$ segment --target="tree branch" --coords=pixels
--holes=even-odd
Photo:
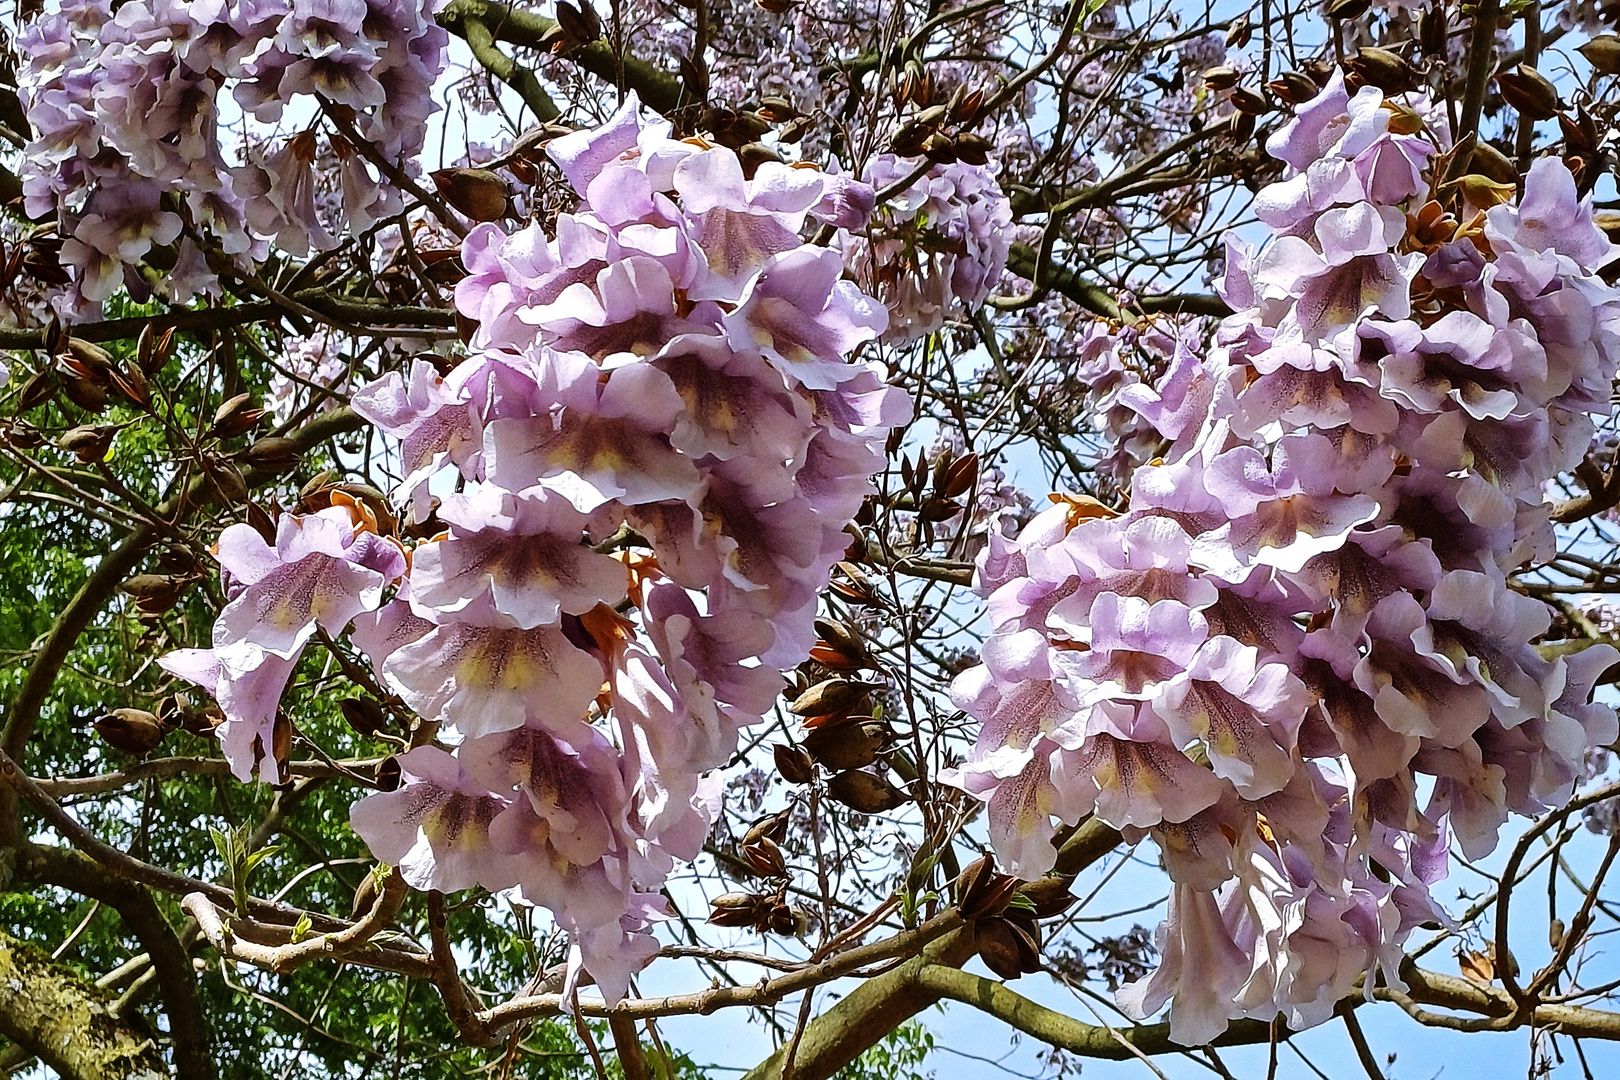
[[[168,1016],[175,1073],[179,1080],[211,1080],[216,1075],[207,1020],[198,996],[195,975],[188,953],[147,889],[111,875],[83,853],[67,849],[30,844],[18,853],[17,868],[19,876],[93,898],[115,910],[146,951]]]
[[[45,953],[0,931],[0,1033],[31,1053],[66,1080],[157,1080],[168,1075],[168,1069],[152,1037],[132,1023],[118,1019],[112,1008],[113,999],[51,960]]]
[[[470,42],[480,32],[472,27],[478,23],[491,34],[491,41],[504,41],[521,48],[544,50],[551,44],[542,40],[555,24],[553,20],[496,0],[452,0],[437,14],[437,21],[449,32]],[[621,73],[626,86],[635,90],[644,104],[661,113],[671,112],[682,104],[682,85],[677,76],[639,58],[626,56],[621,61],[607,41],[600,39],[574,48],[563,55],[577,66],[610,84],[618,85]]]
[[[1065,296],[1098,315],[1115,320],[1125,320],[1128,312],[1120,306],[1113,293],[1067,268],[1053,266],[1047,272],[1043,282],[1048,288]],[[1231,310],[1219,296],[1205,294],[1164,294],[1139,297],[1133,307],[1145,314],[1168,312],[1221,317],[1231,314]],[[1027,245],[1014,244],[1010,248],[1007,269],[1019,277],[1034,281],[1040,262],[1039,251]]]

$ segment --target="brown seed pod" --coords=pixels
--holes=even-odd
[[[1594,153],[1599,149],[1600,141],[1595,120],[1584,107],[1578,107],[1573,118],[1565,112],[1559,112],[1557,116],[1567,151],[1574,153]]]
[[[963,132],[955,137],[955,150],[959,160],[971,165],[982,166],[988,162],[989,154],[993,146],[988,139],[981,135],[971,132]]]
[[[157,746],[165,734],[165,729],[155,714],[143,710],[119,707],[93,720],[92,725],[97,734],[116,749],[135,756],[144,756]]]
[[[830,647],[850,657],[865,660],[867,656],[864,640],[860,633],[848,623],[826,618],[816,618],[814,622],[814,628],[820,640]]]
[[[375,782],[378,790],[388,792],[396,790],[400,785],[402,778],[402,769],[398,761],[397,755],[389,755],[379,763],[375,777]]]
[[[900,157],[913,157],[921,154],[925,143],[931,133],[926,126],[911,121],[897,126],[890,138],[890,149]]]
[[[1373,86],[1390,95],[1402,93],[1416,88],[1418,79],[1416,71],[1409,62],[1393,51],[1372,46],[1360,48],[1344,65],[1357,83]]]
[[[251,393],[241,393],[223,402],[217,409],[212,422],[206,433],[207,437],[227,439],[244,434],[257,425],[264,415],[263,410],[255,407]]]
[[[1232,66],[1223,64],[1209,68],[1204,72],[1202,77],[1206,89],[1212,92],[1222,92],[1233,89],[1237,86],[1241,74]]]
[[[1320,90],[1310,77],[1302,72],[1290,70],[1283,72],[1266,84],[1266,88],[1273,96],[1290,105],[1300,105],[1314,98]]]
[[[88,379],[72,376],[63,379],[62,390],[71,402],[86,412],[93,414],[99,414],[106,410],[108,394],[106,386]]]
[[[1590,63],[1594,70],[1603,75],[1613,75],[1620,74],[1620,38],[1613,34],[1601,34],[1593,37],[1576,49]]]
[[[776,124],[784,123],[800,116],[800,112],[788,98],[773,95],[762,98],[758,111],[759,115],[771,123]]]
[[[171,609],[181,598],[194,579],[184,576],[142,574],[133,576],[120,585],[120,590],[135,598],[140,612],[146,615],[160,614]]]
[[[969,453],[953,459],[947,464],[942,462],[940,467],[936,467],[934,478],[935,494],[945,498],[957,498],[970,492],[977,481],[979,470],[979,459],[977,453]]]
[[[767,839],[779,843],[784,839],[792,812],[790,808],[760,818],[753,822],[742,838],[742,844],[750,844]]]
[[[798,936],[803,934],[808,926],[808,917],[801,909],[783,902],[779,902],[771,906],[769,914],[769,932],[782,936]]]
[[[815,769],[812,760],[803,748],[778,743],[773,749],[774,762],[779,775],[790,784],[799,785],[808,784],[815,779]]]
[[[1018,889],[1019,881],[1015,878],[995,871],[992,860],[987,857],[978,860],[963,871],[957,880],[959,894],[957,903],[963,917],[969,920],[981,920],[1000,916]]]
[[[908,794],[874,773],[861,770],[851,770],[832,777],[827,786],[828,794],[837,801],[863,814],[878,814],[897,808],[912,800]]]
[[[88,464],[103,461],[107,456],[119,428],[114,425],[81,425],[68,429],[56,442],[61,449],[71,452],[80,462]]]
[[[828,679],[814,685],[796,697],[789,707],[790,711],[800,716],[822,716],[845,710],[854,706],[873,690],[881,688],[879,684],[839,679]]]
[[[974,943],[980,957],[988,968],[1001,979],[1009,981],[1017,979],[1024,973],[1027,962],[1028,942],[1006,918],[991,918],[974,922]]]
[[[1331,19],[1344,20],[1357,18],[1369,9],[1372,0],[1329,0],[1324,9],[1324,14]]]
[[[271,436],[254,441],[240,455],[243,461],[255,468],[274,473],[288,472],[295,468],[302,455],[302,448],[294,441],[285,437]]]
[[[271,755],[275,764],[279,783],[286,784],[290,778],[288,767],[291,753],[293,734],[293,726],[289,715],[283,710],[278,710],[272,731]]]
[[[497,221],[507,216],[511,193],[506,181],[498,174],[488,169],[468,168],[448,168],[434,171],[430,175],[440,196],[455,209],[474,221],[481,222]],[[559,16],[563,7],[568,7],[566,3],[559,6]]]
[[[1557,90],[1549,80],[1530,65],[1520,64],[1513,71],[1499,73],[1496,77],[1498,88],[1504,101],[1527,120],[1536,121],[1551,119],[1556,115],[1561,105]]]
[[[244,478],[241,473],[232,463],[224,461],[206,463],[207,475],[224,505],[230,506],[246,501],[248,494],[248,489]]]
[[[888,727],[871,718],[852,720],[823,726],[809,732],[804,738],[804,750],[819,764],[833,772],[864,768],[877,760],[880,750],[890,737]]]
[[[58,388],[57,376],[49,368],[32,374],[20,387],[15,407],[16,414],[21,415],[49,401]]]
[[[786,877],[785,857],[779,846],[769,838],[760,838],[754,842],[742,845],[739,850],[743,859],[754,872],[767,877]]]
[[[977,121],[985,99],[984,89],[976,88],[970,91],[963,85],[953,96],[947,107],[947,119],[950,124],[971,128]]]
[[[1069,889],[1074,879],[1068,876],[1043,877],[1025,885],[1018,891],[1032,903],[1035,917],[1039,919],[1053,918],[1061,914],[1079,900]]]
[[[922,145],[923,154],[930,160],[940,164],[952,164],[958,159],[954,140],[943,132],[935,131],[927,136]]]
[[[565,0],[560,0],[557,6],[556,19],[566,34],[574,43],[582,45],[591,43],[602,37],[602,24],[589,0],[581,0],[579,7]]]
[[[1420,16],[1418,37],[1422,53],[1426,56],[1441,56],[1445,54],[1448,29],[1446,6],[1442,4],[1433,4]]]
[[[388,726],[387,715],[379,702],[369,697],[359,697],[340,701],[340,709],[346,721],[353,730],[365,737],[373,737]]]
[[[218,728],[225,720],[223,712],[216,705],[200,709],[183,709],[181,713],[181,727],[189,733],[202,737],[215,737]]]
[[[148,323],[142,330],[137,340],[136,356],[137,362],[143,373],[149,376],[158,372],[166,365],[171,351],[175,330],[172,326],[159,333],[155,332],[152,324]]]
[[[814,125],[814,117],[806,115],[802,116],[783,125],[778,132],[778,138],[780,143],[798,143],[807,135]]]
[[[267,509],[250,500],[245,503],[246,521],[268,544],[275,544],[277,531],[276,518],[281,510],[273,502],[271,507]]]
[[[149,412],[152,405],[149,385],[143,371],[137,366],[132,365],[125,368],[114,368],[110,370],[109,375],[111,382],[126,399]]]
[[[1273,107],[1262,94],[1248,87],[1237,87],[1231,92],[1230,100],[1235,109],[1240,113],[1251,116],[1259,116],[1271,111]]]
[[[1483,175],[1497,182],[1516,186],[1520,179],[1517,168],[1505,154],[1491,143],[1480,141],[1475,144],[1470,152],[1468,171]]]
[[[13,447],[20,450],[33,450],[45,444],[45,435],[25,420],[18,419],[13,421],[2,437]]]
[[[356,919],[371,910],[375,902],[376,894],[376,875],[371,872],[367,872],[359,885],[355,890],[351,904],[351,918]]]
[[[759,909],[770,904],[769,897],[749,893],[734,892],[722,894],[711,900],[711,911],[706,921],[711,924],[726,927],[746,927],[756,924]]]
[[[865,606],[875,606],[877,602],[876,594],[870,582],[858,566],[845,560],[837,563],[837,568],[842,574],[843,578],[834,578],[830,584],[831,589],[849,603]]]
[[[771,147],[759,142],[750,142],[737,149],[737,154],[746,179],[752,179],[759,167],[767,162],[782,163],[782,160]]]

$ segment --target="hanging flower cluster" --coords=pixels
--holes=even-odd
[[[318,626],[336,635],[347,624],[381,680],[438,735],[398,757],[403,784],[355,803],[351,822],[373,851],[418,889],[517,888],[573,934],[575,956],[612,1000],[658,947],[644,926],[665,909],[659,890],[674,861],[697,856],[719,804],[718,769],[735,753],[740,728],[758,722],[813,644],[816,601],[849,541],[843,530],[868,492],[889,427],[908,419],[909,404],[874,365],[850,363],[850,353],[884,329],[884,310],[842,278],[839,255],[798,240],[807,217],[857,226],[872,205],[870,189],[814,170],[766,163],[748,180],[734,151],[671,137],[669,124],[644,117],[634,97],[603,127],[554,140],[548,150],[584,203],[558,219],[552,239],[534,225],[510,235],[484,225],[467,238],[457,304],[478,323],[473,353],[443,378],[423,360],[360,391],[353,406],[398,442],[405,476],[397,499],[444,530],[403,557],[357,504],[285,519],[273,551],[242,525],[227,531],[219,552],[235,597],[216,622],[213,650],[170,657],[167,666],[212,688],[229,718],[221,741],[239,775],[274,773],[258,748],[274,743],[275,702],[301,647]]]
[[[404,165],[420,151],[427,118],[435,109],[430,90],[443,65],[447,34],[433,22],[429,0],[201,0],[67,0],[20,31],[19,90],[37,136],[26,147],[22,173],[26,209],[31,217],[57,214],[64,264],[75,270],[78,293],[88,301],[102,301],[127,280],[139,295],[148,291],[132,268],[155,248],[178,246],[165,258],[173,301],[210,280],[205,251],[229,257],[263,253],[263,239],[296,256],[337,243],[316,210],[316,128],[252,149],[241,167],[227,164],[220,142],[220,92],[229,84],[242,114],[271,125],[300,97],[340,115],[388,161]],[[349,227],[360,231],[400,211],[399,194],[377,180],[358,149],[335,133],[329,144],[340,160],[343,211]]]
[[[849,263],[859,279],[868,283],[889,309],[889,328],[883,339],[899,343],[914,341],[940,329],[948,318],[964,318],[982,306],[1006,265],[1012,237],[1012,207],[998,184],[993,167],[960,161],[932,166],[920,179],[879,206],[865,235],[851,242]],[[917,170],[918,160],[884,152],[869,159],[862,177],[878,191],[905,179]]]
[[[1553,553],[1544,484],[1578,462],[1592,435],[1591,413],[1605,413],[1620,346],[1620,294],[1593,274],[1614,253],[1559,159],[1538,159],[1517,205],[1443,207],[1424,177],[1438,140],[1414,109],[1334,80],[1268,146],[1292,174],[1257,195],[1256,210],[1275,238],[1258,253],[1230,239],[1224,292],[1233,309],[1206,358],[1181,348],[1154,392],[1144,385],[1126,402],[1162,435],[1161,460],[1137,469],[1124,516],[1069,500],[1035,519],[1014,542],[993,535],[978,575],[994,629],[978,666],[954,684],[955,701],[984,727],[954,782],[987,801],[991,840],[1012,873],[1033,878],[1052,867],[1053,816],[1072,824],[1091,812],[1135,841],[1151,834],[1174,881],[1158,970],[1119,993],[1126,1013],[1144,1019],[1169,1002],[1173,1039],[1202,1045],[1238,1016],[1285,1017],[1295,1028],[1321,1022],[1362,974],[1399,987],[1400,944],[1417,925],[1446,920],[1429,890],[1445,874],[1451,836],[1471,859],[1489,853],[1509,812],[1537,814],[1569,798],[1587,747],[1616,739],[1614,710],[1587,703],[1595,679],[1620,656],[1606,645],[1548,659],[1529,643],[1549,627],[1549,609],[1508,586],[1507,574]]]

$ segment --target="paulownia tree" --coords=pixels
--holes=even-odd
[[[1620,473],[1613,389],[1620,366],[1620,220],[1614,182],[1620,11],[1607,4],[991,2],[624,0],[538,10],[486,0],[36,0],[16,5],[0,96],[0,305],[0,599],[1,1066],[67,1076],[698,1076],[740,1031],[770,1039],[749,1080],[915,1075],[942,1035],[925,1012],[938,1003],[1028,1036],[1059,1075],[1094,1057],[1140,1068],[1386,1077],[1397,1062],[1363,1024],[1526,1034],[1530,1075],[1612,1071],[1620,1018],[1604,937],[1620,925],[1607,877],[1620,846],[1615,709]],[[1351,1053],[1315,1057],[1307,1030],[1333,1024]]]

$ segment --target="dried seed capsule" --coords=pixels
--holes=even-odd
[[[878,684],[838,679],[829,679],[813,685],[797,697],[789,707],[790,711],[800,716],[816,716],[827,715],[847,709],[853,706],[874,689],[880,688]]]
[[[1300,105],[1314,98],[1320,90],[1317,84],[1307,75],[1302,72],[1292,70],[1283,72],[1266,84],[1267,90],[1281,101],[1291,105]]]
[[[88,464],[104,460],[109,452],[118,428],[112,425],[82,425],[68,429],[58,440],[58,447],[72,453],[80,461]]]
[[[471,168],[450,168],[433,171],[430,175],[440,196],[456,210],[477,222],[493,222],[506,216],[510,203],[510,189],[503,178],[491,170]]]
[[[1346,62],[1346,67],[1360,83],[1376,87],[1387,94],[1398,94],[1414,89],[1417,84],[1417,73],[1410,63],[1396,53],[1386,49],[1369,46],[1360,49]]]
[[[833,777],[828,783],[828,793],[835,800],[863,814],[877,814],[892,810],[910,801],[910,796],[876,774],[860,770],[852,770]]]
[[[1596,71],[1605,75],[1620,74],[1620,38],[1613,34],[1604,34],[1593,37],[1577,49]]]
[[[773,750],[774,763],[780,776],[790,784],[801,785],[812,782],[815,777],[815,767],[810,757],[804,749],[783,744],[777,744]]]
[[[1233,67],[1229,65],[1220,65],[1207,69],[1203,74],[1204,87],[1213,92],[1220,92],[1230,90],[1237,86],[1241,74]]]
[[[144,756],[157,746],[165,734],[165,729],[155,714],[130,707],[112,710],[94,720],[92,725],[97,734],[116,749],[135,756]]]
[[[296,442],[287,438],[271,436],[261,439],[249,445],[241,455],[242,459],[253,467],[272,472],[285,472],[295,468],[302,455],[302,450]]]
[[[818,763],[833,772],[862,768],[875,762],[882,747],[888,741],[890,733],[885,725],[875,720],[867,719],[820,727],[808,733],[804,741],[804,750]]]
[[[1534,68],[1525,64],[1520,64],[1513,71],[1500,73],[1495,78],[1503,100],[1525,118],[1534,121],[1552,119],[1557,113],[1561,104],[1557,90],[1549,80]]]
[[[206,434],[210,437],[229,438],[244,434],[257,425],[264,415],[263,410],[255,407],[251,393],[241,393],[227,400],[220,405]]]

